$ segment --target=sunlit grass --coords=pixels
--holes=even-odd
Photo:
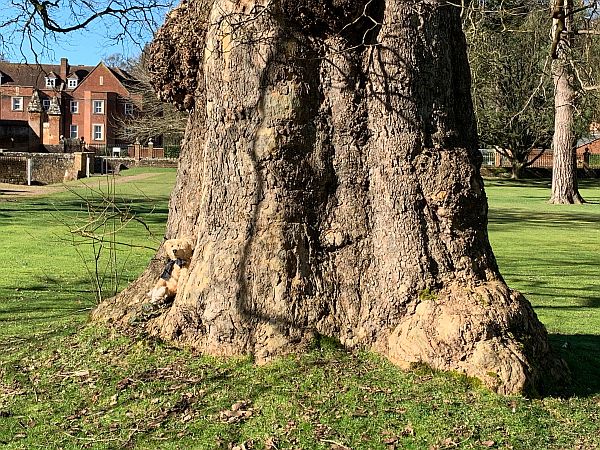
[[[10,449],[50,448],[231,449],[401,449],[483,448],[528,449],[590,449],[600,447],[600,385],[599,281],[593,267],[599,264],[600,182],[585,184],[582,195],[597,204],[569,207],[547,206],[547,182],[486,182],[490,205],[490,235],[501,270],[510,285],[525,293],[548,328],[557,351],[568,360],[574,373],[576,396],[567,399],[553,398],[530,400],[519,397],[501,397],[481,388],[477,381],[453,374],[435,373],[423,367],[406,373],[380,358],[364,352],[348,353],[326,338],[308,355],[285,358],[263,367],[255,367],[249,359],[224,360],[202,357],[158,341],[124,336],[108,329],[84,324],[95,299],[80,261],[69,240],[63,221],[86,213],[72,192],[0,204],[0,257],[13,276],[0,279],[0,444]],[[174,170],[131,184],[116,185],[117,192],[149,223],[154,235],[161,237],[166,219],[168,196],[174,181]],[[132,249],[123,283],[135,277],[146,265],[153,252]],[[123,238],[139,243],[154,242],[137,228],[126,229]],[[228,423],[226,409],[243,400],[243,416]]]

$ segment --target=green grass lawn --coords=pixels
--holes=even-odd
[[[538,181],[528,180],[523,182],[505,181],[487,181],[486,186],[490,204],[489,235],[502,273],[509,285],[523,292],[532,303],[540,319],[546,326],[551,336],[551,341],[573,368],[576,393],[600,392],[600,182],[595,181],[581,181],[581,193],[588,203],[581,205],[550,205],[546,203],[550,188],[549,181]]]
[[[95,300],[81,255],[73,248],[65,222],[74,223],[88,216],[86,205],[72,192],[0,203],[0,256],[7,275],[0,280],[0,445],[10,449],[58,448],[239,449],[394,449],[493,448],[516,449],[591,449],[600,447],[600,283],[596,269],[600,262],[600,182],[583,184],[582,195],[593,203],[579,206],[553,207],[544,203],[549,194],[546,182],[486,181],[490,205],[490,235],[502,273],[510,285],[526,293],[551,335],[552,343],[573,369],[575,395],[569,398],[529,399],[497,396],[464,377],[422,369],[407,373],[366,352],[349,353],[325,340],[308,355],[287,358],[263,367],[256,367],[247,359],[222,361],[171,348],[168,344],[120,334],[85,323]],[[174,170],[152,170],[154,177],[115,185],[116,195],[147,223],[153,235],[131,222],[118,239],[139,247],[122,247],[117,258],[124,263],[122,286],[144,268],[153,252],[143,246],[156,247],[164,230],[169,192],[175,179]],[[79,247],[89,261],[90,247]],[[123,176],[141,173],[127,170]],[[86,198],[86,189],[76,191]]]

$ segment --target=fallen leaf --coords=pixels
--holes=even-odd
[[[414,436],[415,434],[414,429],[411,424],[408,424],[401,433],[402,436]]]
[[[72,373],[72,376],[75,377],[84,378],[82,377],[87,377],[90,375],[90,371],[88,370],[79,370],[81,371],[76,371]]]
[[[445,438],[440,444],[446,448],[455,447],[458,445],[452,438]]]
[[[252,440],[248,441],[247,441],[240,444],[236,444],[230,443],[228,447],[232,450],[249,450],[254,448],[253,441]]]
[[[278,442],[276,438],[274,437],[269,437],[265,440],[264,447],[265,445],[265,450],[277,450],[277,444]]]
[[[482,445],[486,447],[493,447],[495,445],[495,441],[490,440],[480,441],[481,445]]]
[[[329,440],[322,440],[322,442],[331,444],[330,445],[330,450],[351,450],[351,448],[346,446],[343,444],[335,441]]]
[[[219,413],[219,417],[222,422],[229,423],[235,423],[240,422],[252,416],[254,412],[253,408],[250,407],[251,403],[250,401],[238,401],[233,404],[229,410],[224,410]]]
[[[117,383],[116,388],[119,391],[124,389],[130,385],[132,384],[132,380],[129,378],[124,378]]]

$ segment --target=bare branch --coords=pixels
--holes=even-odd
[[[102,22],[107,38],[116,42],[131,42],[138,44],[147,40],[163,20],[165,14],[174,4],[176,0],[72,0],[67,2],[58,0],[9,0],[12,7],[0,9],[0,46],[4,51],[8,50],[19,53],[26,59],[26,53],[32,51],[36,60],[38,56],[52,49],[61,35],[85,29],[97,22]]]

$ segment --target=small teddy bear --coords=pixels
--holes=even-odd
[[[153,304],[160,303],[171,297],[176,295],[179,281],[187,275],[189,265],[193,251],[193,243],[191,239],[187,238],[181,239],[169,239],[164,242],[164,247],[169,260],[163,272],[153,288],[147,294]]]

